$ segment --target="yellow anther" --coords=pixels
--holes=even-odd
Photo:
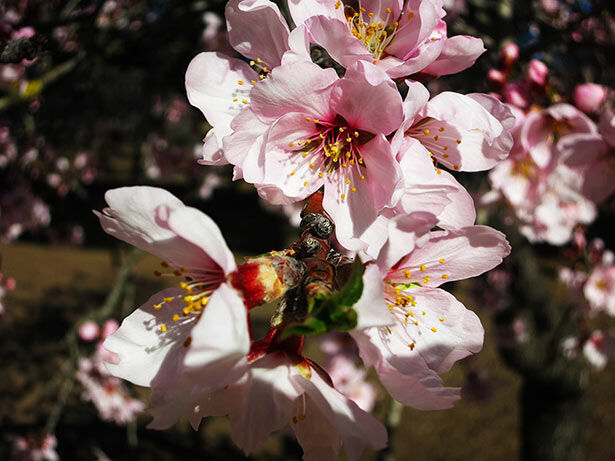
[[[262,60],[259,58],[257,58],[257,62],[260,63],[262,63]]]
[[[442,170],[439,168],[436,170],[437,174],[441,174]]]
[[[308,117],[305,119],[309,122],[311,122],[312,121],[311,117]]]
[[[191,296],[185,296],[183,299],[184,302],[191,302],[193,301],[193,297]]]
[[[172,302],[174,298],[172,297],[167,297],[163,298],[163,300],[165,303],[170,303]]]
[[[439,131],[442,132],[446,129],[442,126],[440,128],[439,126]]]
[[[344,128],[342,127],[340,127],[338,128],[340,133],[344,132]]]
[[[351,152],[350,151],[346,153],[346,157],[349,158],[351,157]]]
[[[442,274],[441,278],[444,279],[448,279],[448,275],[446,274]]]
[[[341,5],[341,0],[338,0],[335,5],[335,9],[339,9]]]
[[[290,176],[294,176],[295,175],[295,171],[292,171],[290,174]]]
[[[418,327],[419,323],[418,321],[414,321],[413,323],[416,327],[417,325]]]
[[[426,267],[424,264],[420,266],[420,270],[423,272],[426,271]]]
[[[174,314],[172,318],[173,323],[174,322],[177,322],[179,320],[179,316],[178,314]]]
[[[255,61],[251,60],[249,64],[251,65],[249,66],[254,66],[255,65]]]
[[[435,333],[436,331],[437,333],[437,330],[434,326],[433,328],[432,326],[431,331]]]
[[[351,191],[354,192],[356,192],[356,187],[351,187]]]
[[[309,164],[309,168],[314,168],[315,166],[315,164],[311,163]]]
[[[429,135],[430,134],[430,130],[428,129],[426,129],[422,132],[426,135]]]
[[[448,150],[448,146],[444,146],[443,149],[444,151]]]
[[[442,257],[440,260],[439,258],[439,263],[444,263],[445,261],[444,257],[443,259]]]
[[[408,279],[412,278],[411,277],[411,272],[408,270],[404,270],[403,272],[405,277]]]
[[[363,164],[363,159],[360,157],[358,160],[359,165],[360,164]]]
[[[359,8],[359,9],[361,13],[365,13],[366,11],[366,9],[362,7]]]
[[[263,74],[259,75],[259,79],[261,79],[261,80],[265,78],[265,75],[261,75]]]
[[[422,311],[422,315],[425,316],[426,314],[426,312],[424,311]]]
[[[319,119],[315,119],[312,121],[316,124],[318,124],[320,122]]]
[[[245,83],[241,80],[239,80],[238,83],[239,85],[243,85]]]
[[[242,101],[243,104],[248,104],[248,100],[244,99]]]
[[[321,139],[325,139],[325,135],[322,133],[320,133],[319,136]]]
[[[450,156],[448,154],[444,153],[443,156],[443,158],[447,158]]]
[[[343,168],[347,168],[347,164],[346,163],[342,163],[341,165]]]
[[[252,85],[255,85],[256,83],[255,79],[254,81],[253,79],[251,82]]]
[[[302,155],[302,158],[306,158],[307,157],[307,153],[304,152]]]
[[[396,286],[394,289],[395,294],[398,295],[401,293],[401,288],[400,288]]]
[[[189,306],[187,306],[183,308],[183,314],[187,316],[192,310]]]
[[[308,144],[312,143],[311,142],[311,139],[306,139],[305,143]]]
[[[340,196],[343,201],[346,197],[346,196],[343,192]]]
[[[305,181],[303,185],[304,185],[305,188],[309,183],[308,182],[308,181]]]
[[[428,274],[423,280],[423,284],[427,284],[429,282],[430,278],[430,277]]]
[[[160,329],[163,333],[166,332],[167,332],[167,328],[165,324],[162,324],[160,327]]]
[[[359,133],[357,131],[353,131],[355,132],[353,133],[355,137],[359,137]]]
[[[289,147],[294,147],[295,143],[294,145],[294,142],[289,142]]]
[[[459,139],[457,139],[456,142],[457,144],[461,144],[461,140]]]
[[[413,12],[409,12],[407,18],[409,19],[407,20],[411,20],[414,16],[414,13]]]
[[[365,176],[361,175],[360,178],[360,180],[365,180]]]
[[[435,135],[434,138],[435,141],[438,141],[439,137],[438,135]]]
[[[368,13],[368,17],[371,17],[369,18],[373,17],[374,13],[373,12],[369,12],[371,13]]]
[[[453,165],[453,168],[456,170],[460,169],[459,168],[459,166],[457,165]]]
[[[386,8],[387,13],[391,14],[391,9],[390,8]]]
[[[353,140],[349,137],[347,137],[346,140],[346,142],[350,142],[349,143]]]
[[[319,172],[318,175],[319,178],[322,178],[323,176],[322,172]]]
[[[411,343],[408,345],[411,351],[414,350],[415,346],[415,343]]]
[[[162,308],[162,304],[155,304],[153,305],[154,309],[160,309]]]
[[[209,300],[209,298],[205,297],[201,300],[201,305],[204,306],[206,306],[208,304]]]
[[[444,319],[443,317],[438,319],[442,322],[446,321],[445,320],[445,318]]]

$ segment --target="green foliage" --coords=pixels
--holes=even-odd
[[[362,295],[364,285],[362,278],[365,266],[357,257],[354,263],[348,280],[339,290],[329,294],[323,294],[315,296],[308,305],[308,316],[304,322],[290,325],[284,332],[284,337],[288,337],[293,335],[310,336],[323,334],[332,331],[349,331],[356,327],[358,316],[353,307]]]

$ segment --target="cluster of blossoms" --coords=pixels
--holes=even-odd
[[[597,239],[587,243],[579,231],[575,236],[573,248],[568,256],[577,260],[573,270],[567,267],[559,269],[559,278],[569,289],[581,313],[592,319],[600,314],[615,318],[615,256],[612,251],[605,249],[603,240]],[[601,330],[592,331],[588,328],[580,337],[568,337],[562,343],[562,348],[567,356],[574,357],[580,350],[590,364],[599,370],[605,367],[609,358],[615,355],[615,331],[611,330],[605,332]]]
[[[93,354],[89,357],[80,357],[76,376],[85,389],[81,397],[85,401],[91,401],[95,406],[102,420],[115,422],[122,425],[135,420],[136,416],[145,409],[145,405],[142,401],[132,398],[125,386],[120,379],[110,375],[103,363],[117,359],[103,347],[104,340],[118,329],[119,325],[115,320],[109,320],[103,324],[102,331],[96,322],[90,321],[84,322],[79,329],[79,337],[85,341],[98,341]]]
[[[56,450],[57,440],[54,434],[46,434],[39,438],[28,438],[20,436],[9,436],[8,438],[12,443],[11,459],[18,461],[57,461],[60,459]]]
[[[96,175],[96,169],[91,153],[85,151],[77,152],[72,156],[59,155],[55,148],[42,137],[28,141],[27,145],[21,148],[11,134],[8,126],[0,124],[0,177],[6,186],[0,193],[0,242],[11,242],[27,231],[35,231],[49,226],[52,218],[49,207],[38,192],[44,188],[49,188],[60,198],[72,191],[80,192],[83,186],[92,182]],[[67,240],[73,243],[80,243],[82,236],[81,228],[77,226],[70,230]],[[56,235],[51,231],[52,238]]]
[[[587,84],[578,86],[574,94],[577,107],[567,103],[558,103],[544,108],[528,102],[541,98],[546,99],[548,71],[545,65],[536,60],[531,61],[524,81],[506,83],[510,70],[518,56],[518,48],[513,44],[504,48],[501,53],[502,69],[494,69],[489,73],[490,80],[498,89],[500,98],[507,102],[515,117],[515,123],[511,131],[514,141],[509,158],[495,167],[489,175],[493,191],[484,198],[485,204],[502,197],[511,208],[522,232],[531,242],[547,242],[554,245],[561,245],[571,240],[575,226],[591,224],[597,214],[597,207],[615,191],[612,181],[614,164],[612,160],[614,116],[607,103],[607,90],[599,85]],[[589,115],[599,114],[599,124],[595,123]]]
[[[488,95],[445,92],[433,97],[420,81],[464,70],[484,51],[481,40],[464,36],[448,37],[441,0],[359,2],[358,8],[333,0],[287,2],[296,28],[290,31],[276,5],[268,0],[232,0],[225,7],[230,44],[245,60],[207,51],[193,58],[185,75],[188,100],[202,111],[212,128],[205,138],[200,163],[214,165],[233,164],[234,177],[255,185],[261,199],[280,206],[305,201],[301,215],[301,236],[290,248],[251,258],[238,265],[213,220],[158,187],[126,187],[106,192],[107,209],[96,213],[105,232],[162,259],[160,274],[179,277],[178,285],[155,294],[124,321],[118,331],[107,338],[103,346],[118,357],[106,364],[112,375],[152,389],[151,428],[167,428],[185,414],[196,429],[204,416],[229,415],[234,442],[247,453],[259,447],[271,432],[290,426],[304,450],[304,459],[335,459],[342,446],[348,459],[357,459],[366,445],[383,449],[387,438],[385,427],[366,412],[373,400],[353,359],[329,359],[323,368],[302,353],[306,337],[338,330],[350,333],[363,364],[374,369],[384,387],[399,402],[424,410],[449,408],[460,396],[460,389],[446,387],[441,377],[455,362],[482,349],[483,329],[477,316],[440,286],[448,282],[475,276],[496,267],[511,250],[503,234],[491,228],[476,225],[473,200],[450,172],[488,170],[506,158],[512,144],[513,113],[503,104]],[[280,300],[264,339],[252,337],[250,309]],[[337,62],[312,62],[312,50],[321,48]]]

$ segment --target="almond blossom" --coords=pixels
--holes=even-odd
[[[603,311],[612,316],[615,316],[615,270],[614,257],[613,253],[609,251],[605,251],[602,257],[602,261],[593,268],[583,287],[583,293],[590,306],[590,312],[594,314]]]
[[[450,407],[460,396],[459,389],[445,387],[439,375],[449,370],[456,361],[482,349],[483,329],[477,316],[447,292],[437,287],[446,282],[476,276],[498,265],[511,250],[503,234],[486,226],[472,226],[450,231],[428,231],[436,223],[432,214],[416,213],[410,215],[393,219],[389,224],[389,238],[375,262],[367,267],[364,277],[366,289],[373,293],[370,302],[393,313],[397,323],[390,327],[355,330],[351,332],[358,344],[361,357],[366,366],[374,366],[381,381],[392,396],[401,403],[421,409],[441,409]],[[378,297],[378,289],[383,289],[384,297]]]
[[[351,2],[324,0],[292,0],[287,3],[295,24],[306,26],[311,41],[325,48],[332,58],[345,67],[352,67],[358,60],[373,63],[385,71],[392,78],[400,78],[417,74],[427,77],[432,77],[456,73],[470,67],[485,50],[481,39],[467,36],[447,37],[447,25],[442,19],[446,13],[443,8],[443,0],[412,0],[405,2],[394,0],[377,1],[369,0],[359,1],[357,11]]]
[[[250,60],[249,64],[241,59],[230,57],[218,52],[206,52],[198,54],[189,64],[186,74],[186,88],[189,101],[194,106],[200,109],[212,128],[204,139],[203,152],[203,163],[216,165],[226,163],[222,149],[224,137],[231,133],[230,121],[249,104],[249,96],[251,88],[268,75],[274,67],[280,65],[284,54],[289,51],[295,55],[309,60],[309,49],[302,38],[304,32],[300,29],[291,34],[277,6],[273,2],[266,0],[232,0],[227,3],[225,11],[229,40],[235,50]],[[261,28],[252,26],[261,23]]]
[[[353,238],[361,235],[377,217],[377,212],[390,202],[396,188],[401,187],[400,169],[392,154],[390,145],[385,137],[397,129],[402,121],[402,101],[395,85],[383,72],[371,64],[360,62],[340,79],[333,69],[323,69],[310,62],[296,62],[276,67],[268,77],[251,90],[249,107],[236,117],[231,124],[233,133],[225,139],[225,156],[235,167],[235,179],[241,178],[256,185],[260,195],[271,203],[280,204],[303,200],[324,186],[324,208],[336,224],[336,237],[348,249],[356,248]],[[384,110],[373,110],[379,106]]]
[[[574,134],[590,134],[596,132],[596,126],[589,118],[572,106],[565,104],[558,104],[546,109],[520,115],[518,124],[513,131],[515,138],[511,158],[500,163],[491,171],[489,177],[493,188],[507,200],[521,224],[520,230],[531,241],[546,241],[555,245],[560,245],[570,240],[575,225],[591,223],[596,215],[595,205],[584,197],[582,193],[583,178],[581,171],[567,165],[567,160],[572,154],[569,149],[564,149],[566,139]]]
[[[386,443],[386,432],[383,426],[332,387],[329,377],[313,362],[302,356],[303,339],[298,337],[282,340],[280,330],[273,328],[264,340],[251,341],[247,310],[263,298],[263,289],[283,294],[274,284],[277,279],[260,275],[250,280],[250,274],[267,269],[248,263],[238,268],[217,227],[210,218],[195,209],[186,206],[168,192],[152,187],[134,187],[111,190],[105,196],[110,207],[97,214],[106,232],[165,260],[164,264],[174,273],[185,277],[178,288],[168,288],[156,294],[123,321],[118,331],[107,338],[103,346],[116,356],[106,364],[112,375],[152,389],[152,406],[148,411],[154,418],[149,427],[165,428],[175,423],[182,414],[188,414],[195,428],[202,417],[213,415],[229,415],[233,431],[233,439],[246,453],[256,449],[270,433],[291,424],[304,450],[304,459],[335,459],[342,443],[349,459],[357,459],[366,443],[381,449]],[[386,323],[388,319],[372,322],[360,313],[361,323],[368,326]]]

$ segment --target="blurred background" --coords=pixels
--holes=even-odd
[[[215,219],[235,255],[251,255],[286,247],[297,238],[299,206],[282,208],[264,204],[249,184],[231,181],[232,168],[197,165],[202,139],[209,128],[201,113],[186,102],[183,76],[190,60],[202,50],[236,55],[225,39],[224,1],[151,0],[0,0],[0,353],[3,377],[0,381],[0,459],[65,459],[221,460],[245,458],[229,439],[230,426],[226,418],[208,418],[197,433],[184,420],[168,431],[146,430],[148,391],[112,379],[101,368],[100,341],[130,312],[166,283],[153,273],[161,267],[155,258],[135,252],[104,234],[91,210],[104,208],[104,191],[114,187],[143,184],[162,186]],[[478,279],[446,285],[462,302],[479,314],[486,330],[484,351],[460,363],[444,378],[447,385],[462,386],[464,397],[452,410],[427,412],[404,408],[398,421],[389,399],[370,371],[366,376],[373,415],[391,424],[391,448],[385,453],[366,452],[363,459],[488,460],[538,459],[539,448],[559,437],[568,451],[539,458],[615,460],[615,367],[607,359],[613,352],[613,313],[587,298],[584,288],[594,270],[611,268],[610,250],[615,248],[613,195],[594,202],[592,218],[569,218],[564,237],[555,240],[526,227],[536,224],[518,212],[487,173],[456,175],[476,198],[479,222],[504,230],[513,246],[513,254],[501,267]],[[469,70],[427,83],[432,95],[442,91],[490,92],[525,114],[559,103],[575,104],[596,124],[611,102],[615,79],[615,14],[611,1],[535,0],[444,0],[449,36],[464,34],[482,38],[487,50]],[[273,436],[250,459],[298,459],[302,449],[284,433]],[[584,107],[574,98],[577,85],[589,82],[600,85],[600,109]],[[265,333],[272,310],[271,305],[256,312],[255,331]],[[308,355],[326,361],[330,348],[315,341],[308,346]],[[549,430],[564,420],[565,428]],[[615,296],[611,284],[603,290]]]

